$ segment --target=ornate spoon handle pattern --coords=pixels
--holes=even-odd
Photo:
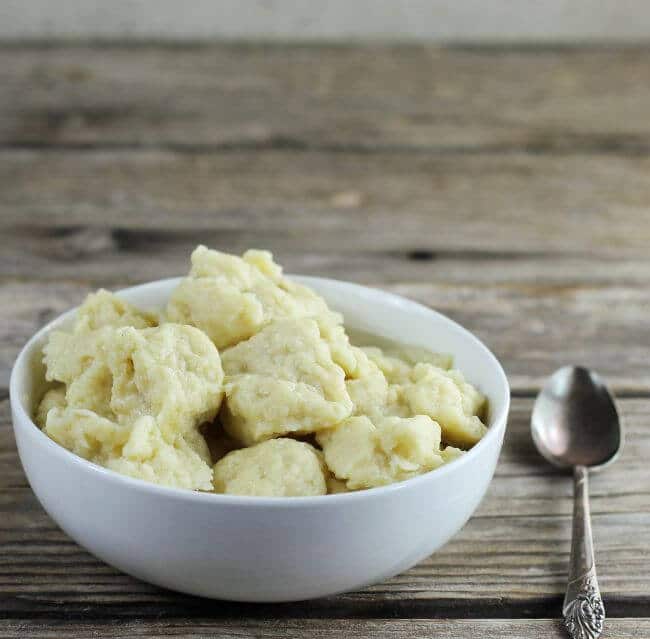
[[[602,632],[605,618],[605,612],[596,577],[592,539],[588,490],[588,472],[585,466],[576,466],[574,470],[574,504],[571,555],[569,573],[569,581],[563,605],[563,613],[566,627],[572,639],[597,639]]]

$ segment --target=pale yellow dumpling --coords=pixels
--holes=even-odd
[[[317,441],[322,447],[326,464],[337,479],[345,481],[348,489],[370,488],[408,479],[442,465],[443,461],[440,455],[440,427],[428,417],[420,415],[411,418],[385,417],[372,421],[366,416],[351,417],[336,428],[317,433]]]
[[[101,416],[123,423],[132,423],[138,417],[145,414],[155,416],[161,428],[168,433],[184,432],[216,416],[223,394],[223,372],[218,352],[210,340],[195,327],[166,324],[160,327],[148,329],[136,329],[131,327],[105,328],[80,334],[72,334],[56,331],[52,333],[45,349],[46,379],[67,383],[66,397],[68,405],[91,410]]]
[[[309,319],[275,321],[253,337],[221,353],[226,376],[224,385],[226,396],[222,417],[225,428],[233,437],[247,446],[274,437],[291,433],[308,433],[333,426],[351,414],[353,406],[346,388],[344,370],[333,361],[329,345],[321,335],[318,323]]]
[[[428,363],[445,370],[449,369],[452,364],[451,356],[441,353],[434,353],[418,347],[402,347],[392,346],[388,351],[374,346],[361,348],[371,361],[376,364],[383,373],[389,383],[394,384],[404,383],[408,381],[414,366],[419,363]]]
[[[385,414],[389,387],[385,376],[378,366],[367,355],[362,349],[353,347],[356,366],[346,381],[346,388],[353,403],[353,414],[374,416]]]
[[[229,453],[214,466],[214,490],[219,493],[274,497],[313,496],[326,494],[327,490],[325,471],[318,451],[306,443],[287,438],[280,438],[261,443]]]
[[[169,321],[193,325],[207,334],[220,349],[234,345],[254,335],[270,322],[284,318],[319,317],[331,316],[334,324],[342,322],[342,318],[329,310],[324,300],[308,288],[293,282],[283,277],[281,267],[273,262],[272,256],[268,251],[249,250],[241,258],[198,246],[192,254],[192,266],[189,274],[172,293],[167,309]]]
[[[157,318],[154,314],[141,311],[106,290],[101,289],[96,292],[88,295],[77,311],[72,332],[56,331],[52,332],[44,349],[44,362],[46,366],[46,379],[50,381],[55,380],[68,385],[65,391],[67,403],[92,410],[101,415],[112,418],[114,414],[110,406],[113,378],[107,363],[107,359],[115,341],[113,329],[128,327],[141,329],[157,326]]]
[[[154,418],[149,416],[141,417],[131,426],[116,423],[86,409],[74,408],[54,408],[48,413],[45,433],[55,441],[83,458],[125,475],[166,486],[191,489],[212,490],[212,471],[206,444],[195,431],[178,436],[170,443],[162,434]]]
[[[460,371],[449,368],[451,362],[448,356],[432,353],[413,347],[392,350],[390,355],[376,347],[363,347],[363,351],[382,372],[389,383],[386,403],[385,414],[404,417],[411,415],[427,415],[440,424],[443,439],[454,446],[469,447],[476,443],[487,431],[481,419],[486,403],[485,397],[473,386],[466,381]]]
[[[441,450],[440,454],[446,464],[463,456],[466,451],[456,447],[448,446]]]
[[[75,333],[95,330],[105,327],[111,327],[115,328],[128,326],[136,328],[150,328],[158,325],[158,318],[156,314],[142,311],[102,288],[94,293],[89,294],[77,312],[74,328]]]
[[[47,416],[50,410],[54,408],[62,409],[66,407],[66,391],[65,386],[61,385],[50,389],[44,394],[37,408],[36,413],[34,418],[36,423],[40,428],[44,428],[46,424]]]
[[[140,414],[154,415],[162,431],[169,434],[186,432],[205,422],[214,419],[220,406],[223,394],[223,372],[218,351],[206,336],[195,327],[166,324],[158,328],[139,331],[135,329],[118,329],[119,337],[114,344],[108,360],[114,376],[111,406],[118,417],[127,421]]]
[[[470,447],[481,439],[487,430],[479,416],[483,413],[486,399],[475,387],[466,382],[462,374],[457,370],[445,371],[429,364],[417,364],[412,371],[409,382],[402,386],[402,398],[413,414],[428,415],[440,424],[443,438],[447,444],[462,448]]]
[[[48,435],[67,449],[91,461],[124,474],[165,485],[196,489],[210,490],[212,485],[211,457],[206,443],[198,429],[202,423],[214,419],[219,409],[223,395],[223,372],[218,351],[210,339],[195,327],[169,324],[153,328],[139,328],[121,325],[127,317],[142,326],[142,315],[133,307],[122,307],[111,294],[100,294],[87,301],[72,333],[53,331],[44,349],[46,379],[63,384],[45,393],[35,417]]]

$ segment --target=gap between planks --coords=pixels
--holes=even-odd
[[[495,155],[500,156],[525,154],[535,156],[549,155],[558,157],[611,155],[635,157],[644,157],[650,155],[650,143],[626,139],[578,140],[570,146],[559,147],[553,142],[499,145],[427,147],[423,146],[416,147],[396,144],[377,146],[350,143],[338,144],[315,143],[291,137],[278,137],[262,142],[250,142],[242,139],[221,143],[206,144],[192,143],[150,143],[146,142],[136,143],[102,142],[85,143],[34,141],[26,142],[10,139],[0,144],[0,151],[6,152],[37,151],[44,153],[79,154],[105,151],[128,152],[158,151],[190,156],[235,154],[242,152],[284,152],[299,153],[316,152],[324,154],[387,155],[397,154],[443,157]]]

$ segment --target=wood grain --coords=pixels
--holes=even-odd
[[[236,616],[314,617],[321,618],[416,616],[425,617],[555,617],[564,591],[570,537],[571,481],[551,468],[535,453],[529,435],[530,399],[515,399],[502,457],[485,501],[463,531],[438,553],[402,575],[355,593],[302,604],[263,606],[216,603],[164,591],[127,577],[93,558],[63,534],[43,512],[26,483],[18,461],[9,424],[8,401],[0,404],[0,617],[11,618],[98,618],[163,617],[174,618],[190,616],[225,618]],[[647,481],[647,458],[650,454],[650,433],[645,426],[650,400],[623,400],[618,403],[627,427],[627,441],[619,462],[593,477],[591,487],[593,522],[600,582],[610,616],[641,615],[650,608],[650,558],[645,535],[650,523],[650,487]]]
[[[202,236],[208,242],[242,246],[265,237],[273,248],[299,247],[304,251],[432,251],[517,255],[533,253],[554,256],[648,259],[650,188],[650,158],[593,155],[570,157],[523,154],[481,154],[457,157],[407,153],[372,154],[287,151],[283,152],[181,153],[162,151],[4,151],[0,151],[0,219],[3,227],[46,228],[51,232],[81,225],[114,231],[99,241],[145,246],[149,236],[163,242],[173,233],[193,241]]]
[[[306,47],[231,45],[172,47],[131,47],[122,45],[109,47],[0,48],[0,83],[4,94],[0,104],[0,141],[6,144],[48,146],[168,146],[177,148],[258,146],[300,148],[345,147],[439,149],[449,151],[522,148],[540,152],[555,151],[574,153],[596,149],[607,151],[648,149],[650,96],[649,70],[650,52],[647,48],[620,50],[454,50],[431,47]]]
[[[68,226],[3,225],[0,219],[0,272],[4,277],[20,280],[74,280],[106,286],[138,283],[164,277],[180,276],[187,271],[191,252],[197,244],[204,243],[214,248],[239,254],[251,247],[264,247],[272,251],[287,272],[345,279],[377,286],[404,283],[430,283],[492,285],[588,286],[604,288],[610,286],[643,287],[650,277],[650,257],[608,257],[604,255],[563,255],[531,251],[476,249],[450,249],[422,240],[411,248],[374,248],[373,243],[378,230],[370,223],[356,251],[337,245],[336,238],[321,232],[322,246],[316,246],[308,231],[288,237],[254,226],[234,231],[219,229],[226,215],[215,211],[212,229],[191,230],[191,219],[186,229],[124,229],[112,210],[107,210],[104,219],[105,226],[72,225]],[[402,215],[408,222],[408,213]]]
[[[566,633],[559,621],[543,619],[517,620],[425,620],[419,619],[377,620],[283,620],[279,622],[273,619],[253,620],[229,620],[216,623],[200,619],[174,621],[147,621],[139,620],[107,623],[95,622],[68,623],[16,622],[0,623],[0,636],[4,639],[59,639],[63,637],[85,638],[128,639],[139,637],[153,639],[166,637],[191,638],[217,637],[225,639],[240,639],[249,637],[275,639],[311,637],[315,639],[337,639],[343,636],[359,639],[386,639],[424,637],[447,639],[462,637],[500,637],[506,639],[565,639]],[[650,619],[607,619],[606,630],[608,639],[639,639],[650,636]]]

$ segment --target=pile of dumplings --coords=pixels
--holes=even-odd
[[[166,486],[228,494],[284,497],[321,495],[365,489],[402,481],[432,470],[463,454],[485,434],[486,398],[453,367],[449,356],[406,347],[352,346],[341,318],[315,292],[284,277],[281,268],[267,251],[249,250],[241,258],[199,246],[192,252],[190,273],[173,291],[166,308],[160,313],[142,311],[104,290],[89,295],[79,309],[71,331],[52,331],[42,354],[48,388],[36,410],[35,420],[47,435],[62,446],[85,459],[122,474]]]

